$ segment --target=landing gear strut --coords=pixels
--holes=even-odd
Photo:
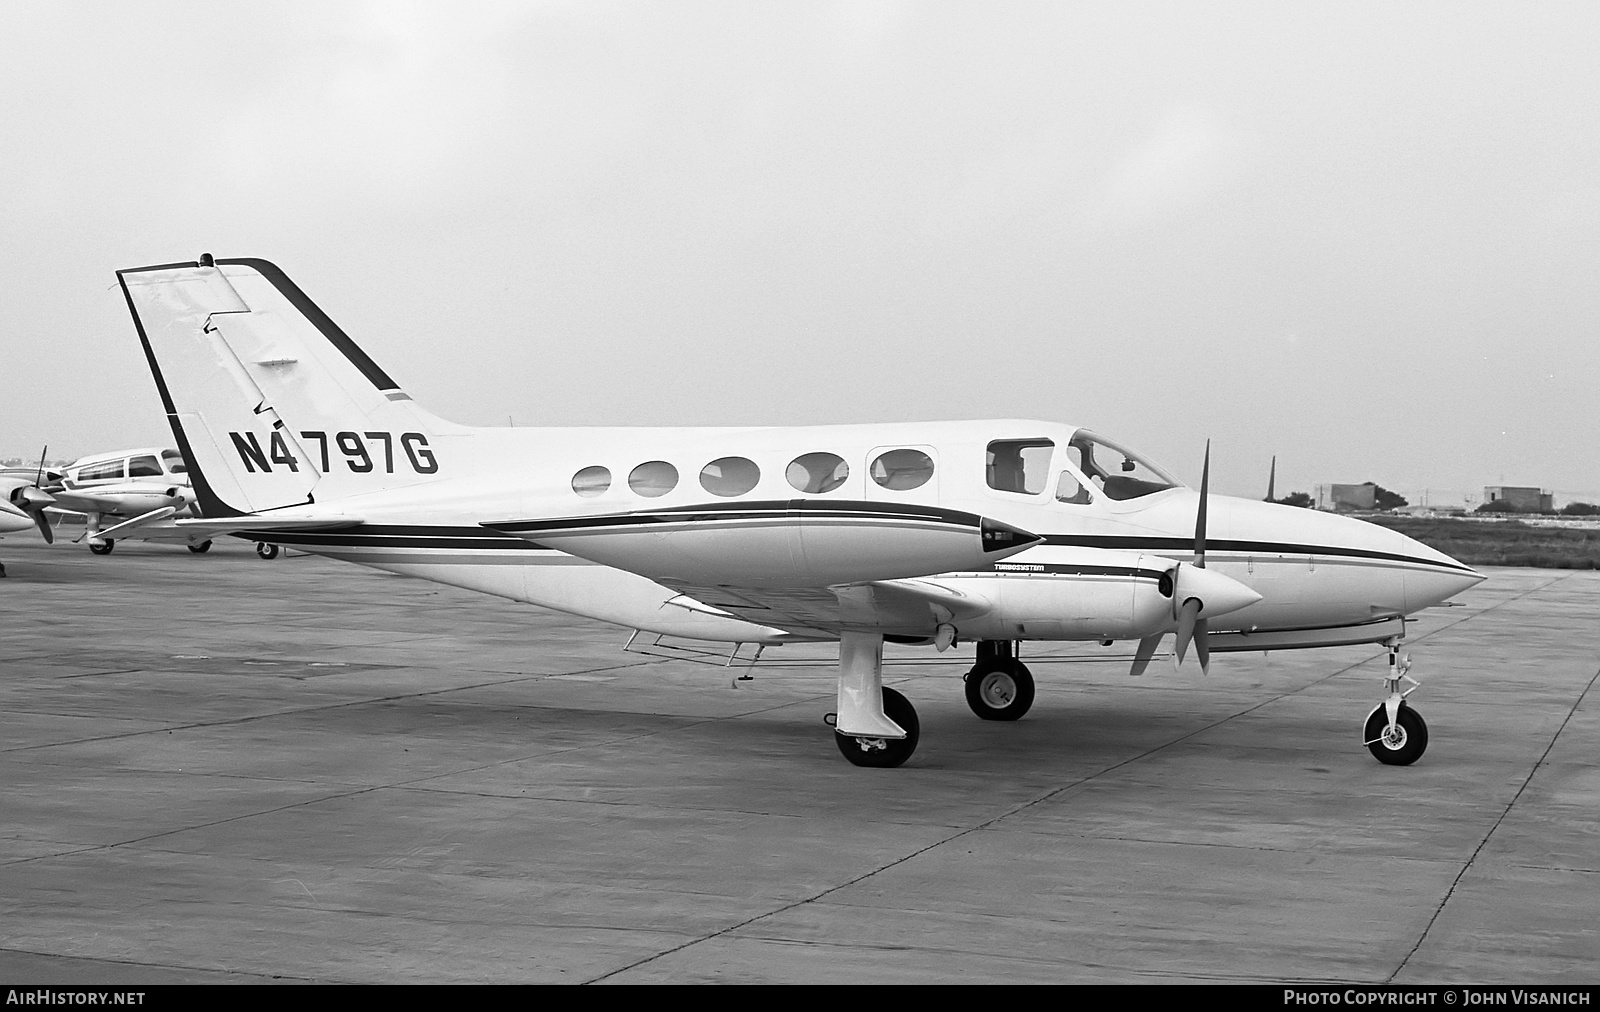
[[[966,700],[973,712],[982,719],[1009,721],[1020,719],[1030,709],[1035,697],[1035,684],[1030,671],[1016,656],[1015,644],[1010,641],[979,641],[975,666],[964,676]]]
[[[1390,765],[1410,765],[1423,755],[1428,743],[1428,728],[1420,715],[1407,703],[1406,697],[1421,684],[1407,674],[1411,665],[1410,657],[1399,655],[1399,641],[1388,642],[1389,673],[1385,681],[1389,697],[1370,713],[1365,723],[1363,739],[1371,754],[1381,762]],[[1400,685],[1402,681],[1410,683],[1411,687],[1401,692]]]
[[[919,735],[919,722],[912,704],[899,692],[882,686],[882,635],[847,632],[841,635],[838,692],[838,711],[830,722],[834,726],[836,743],[840,751],[852,764],[863,767],[890,768],[903,764],[915,750]]]

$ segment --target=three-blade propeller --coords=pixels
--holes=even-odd
[[[1240,590],[1259,600],[1257,595],[1230,579],[1205,572],[1206,535],[1209,477],[1209,439],[1206,446],[1197,511],[1194,557],[1188,565],[1180,563],[1173,569],[1173,600],[1176,623],[1176,659],[1181,665],[1192,643],[1204,673],[1209,671],[1209,655],[1207,619],[1201,617],[1206,596],[1235,597]],[[1136,677],[1145,671],[1164,633],[1157,633],[1140,640],[1130,673]],[[1245,599],[1237,602],[1229,601],[1227,611],[1249,602]]]

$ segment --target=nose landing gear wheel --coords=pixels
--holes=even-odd
[[[1423,755],[1428,743],[1428,730],[1425,722],[1410,706],[1402,704],[1397,713],[1395,727],[1389,728],[1386,707],[1380,706],[1367,718],[1364,729],[1364,741],[1372,755],[1382,763],[1390,765],[1410,765]]]
[[[209,539],[198,544],[192,544],[187,546],[189,551],[196,554],[202,554],[208,551],[212,547],[212,543]]]
[[[1010,721],[1019,719],[1030,709],[1035,697],[1035,685],[1030,670],[1016,658],[998,658],[991,662],[981,662],[965,676],[965,695],[970,708],[981,719]]]
[[[915,750],[919,735],[919,723],[914,707],[902,694],[893,689],[885,687],[882,692],[884,714],[907,732],[904,740],[861,738],[835,733],[836,744],[846,759],[856,766],[875,768],[894,768],[906,762]]]
[[[258,543],[256,547],[256,552],[259,557],[265,560],[270,560],[276,558],[279,553],[279,548],[276,544]]]
[[[113,551],[115,539],[107,539],[100,545],[92,544],[89,546],[92,553],[98,555],[108,555]]]

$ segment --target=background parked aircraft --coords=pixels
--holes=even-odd
[[[105,528],[105,520],[120,521],[162,518],[190,511],[195,500],[183,455],[174,448],[144,447],[98,453],[79,458],[48,477],[16,474],[10,500],[33,517],[46,541],[54,541],[47,514],[70,514],[83,516],[91,552],[109,555],[122,524]],[[194,553],[209,550],[210,541],[168,533],[164,539],[184,541]]]

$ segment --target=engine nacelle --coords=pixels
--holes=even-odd
[[[1201,599],[1205,617],[1222,615],[1260,600],[1260,595],[1245,585],[1222,574],[1160,556],[1087,548],[1052,546],[1032,549],[1020,557],[993,564],[994,573],[962,574],[959,578],[940,577],[938,582],[989,604],[983,614],[964,618],[958,623],[961,639],[1051,639],[1106,640],[1137,639],[1176,628],[1177,611],[1189,596]]]

